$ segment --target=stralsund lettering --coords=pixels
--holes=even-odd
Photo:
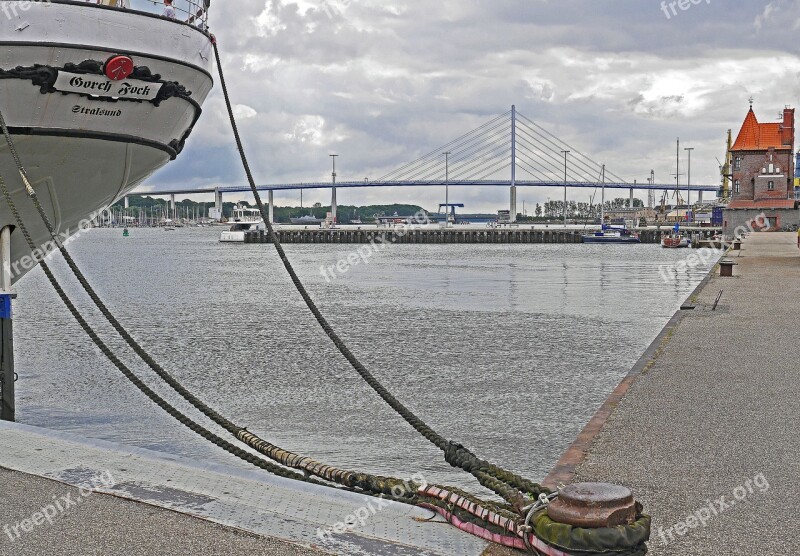
[[[95,116],[118,117],[122,116],[122,110],[111,110],[100,108],[89,108],[79,105],[75,105],[72,109],[72,113],[81,114]]]

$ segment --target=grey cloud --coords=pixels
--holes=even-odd
[[[532,0],[330,1],[338,9],[326,11],[318,1],[243,0],[212,5],[211,23],[219,41],[234,102],[255,112],[239,123],[258,182],[329,180],[329,152],[339,152],[342,179],[374,178],[466,132],[516,104],[522,112],[627,179],[644,181],[652,167],[665,182],[674,168],[674,141],[677,136],[696,147],[693,162],[695,181],[718,182],[716,157],[723,155],[725,130],[740,126],[752,93],[760,119],[767,120],[800,93],[800,62],[784,27],[800,18],[800,1],[702,3],[667,20],[658,0],[554,1]],[[151,179],[151,183],[179,186],[244,183],[217,86],[183,155]],[[356,190],[344,193],[344,202],[415,200],[433,209],[441,195],[437,190]],[[495,209],[506,200],[507,191],[464,191],[460,193],[474,211]],[[523,193],[529,203],[559,194],[538,189]]]

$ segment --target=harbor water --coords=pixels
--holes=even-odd
[[[459,441],[483,457],[538,481],[544,476],[714,263],[674,266],[693,253],[654,245],[388,245],[340,271],[321,273],[320,266],[331,268],[363,245],[287,245],[287,253],[325,315],[362,361],[394,394],[444,436]],[[89,229],[68,248],[116,316],[168,371],[223,415],[280,446],[342,467],[404,477],[421,472],[428,480],[480,491],[472,477],[449,468],[437,451],[382,403],[341,357],[305,307],[270,245],[218,244],[220,228],[180,229],[170,233],[157,229],[134,229],[124,238],[121,230]],[[179,425],[143,396],[97,351],[52,291],[40,268],[18,283],[15,319],[18,421],[205,460],[245,465]],[[52,265],[111,345],[135,359],[97,314],[56,255]],[[193,416],[198,415],[167,388],[156,389]],[[156,376],[141,364],[132,367],[152,384]]]

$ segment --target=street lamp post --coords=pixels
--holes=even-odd
[[[568,180],[567,173],[567,156],[572,151],[566,150],[561,151],[564,155],[564,226],[566,230],[567,224],[567,178]]]
[[[340,155],[334,154],[329,155],[332,159],[332,189],[331,208],[332,224],[335,225],[337,220],[337,213],[336,184],[336,158]]]
[[[690,191],[691,181],[691,155],[694,148],[685,148],[684,150],[688,152],[687,180],[687,210],[686,214],[687,224],[689,223],[689,207],[691,206],[690,199],[691,189]]]

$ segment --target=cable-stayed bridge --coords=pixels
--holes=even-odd
[[[510,187],[510,213],[513,221],[516,217],[517,187],[564,187],[565,199],[567,188],[604,188],[629,190],[632,199],[634,190],[649,190],[670,191],[679,188],[677,183],[655,183],[652,177],[645,183],[630,183],[559,138],[519,112],[513,108],[446,144],[374,180],[352,181],[336,181],[335,165],[330,182],[309,182],[260,185],[257,189],[267,192],[270,218],[272,214],[274,191],[317,189],[331,189],[331,209],[335,220],[336,214],[336,189],[367,187]],[[222,194],[250,192],[249,186],[229,186],[224,187],[172,190],[137,190],[131,194],[170,195],[174,205],[175,195],[203,193],[214,193],[217,208],[222,209]],[[702,201],[702,192],[718,192],[719,185],[688,185],[680,185],[681,192],[697,191]]]

